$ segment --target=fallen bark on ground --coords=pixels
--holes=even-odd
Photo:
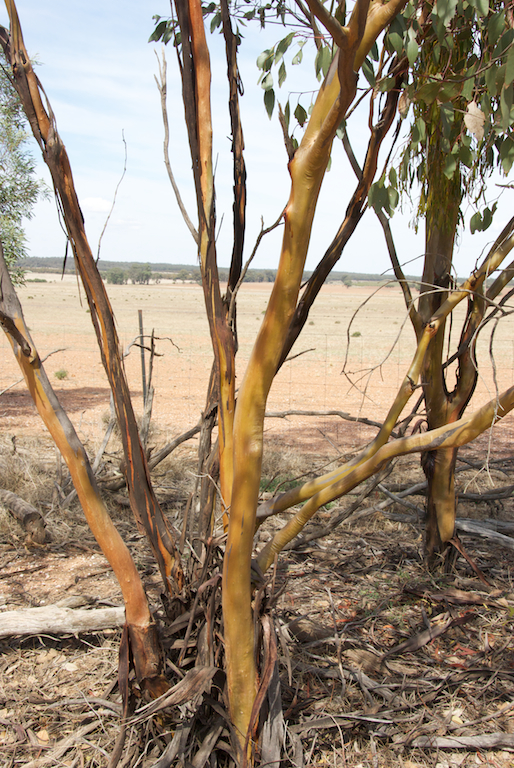
[[[74,634],[82,632],[97,631],[122,626],[125,622],[125,609],[121,607],[115,607],[91,609],[72,609],[56,604],[41,607],[0,612],[0,638],[15,635],[62,634]]]

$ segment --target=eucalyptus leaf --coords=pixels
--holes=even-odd
[[[448,179],[452,179],[455,173],[457,166],[457,159],[452,153],[446,157],[444,169],[444,174]]]
[[[489,0],[468,0],[469,4],[476,9],[480,16],[484,17],[488,15],[489,11]]]
[[[504,85],[508,87],[514,80],[514,44],[509,50],[507,57],[506,64]]]
[[[376,83],[375,73],[372,64],[368,56],[364,61],[362,65],[362,71],[371,87],[374,87]]]
[[[500,151],[500,157],[503,169],[506,176],[510,171],[514,162],[514,142],[509,136],[505,136],[501,142]]]
[[[287,76],[286,69],[284,62],[285,61],[282,61],[279,68],[278,77],[278,83],[280,88],[284,82],[285,81]]]
[[[444,25],[448,26],[454,16],[457,8],[458,0],[437,0],[433,12]]]
[[[307,119],[307,113],[306,111],[300,103],[299,102],[295,110],[294,115],[296,118],[300,126],[303,127]]]
[[[271,119],[273,113],[275,102],[275,95],[274,91],[271,87],[270,89],[266,90],[264,94],[264,102],[267,114],[270,119]]]

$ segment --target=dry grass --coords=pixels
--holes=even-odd
[[[511,552],[486,541],[463,537],[465,546],[490,583],[487,589],[463,558],[458,559],[453,573],[436,581],[423,567],[421,526],[395,522],[375,513],[281,557],[261,597],[265,611],[272,609],[278,638],[283,705],[288,727],[284,765],[299,765],[295,750],[301,749],[306,765],[358,768],[440,768],[481,765],[504,768],[514,765],[514,752],[480,747],[463,751],[421,748],[416,738],[514,733],[514,643],[514,594]],[[116,676],[119,633],[108,631],[78,637],[13,637],[0,643],[0,766],[106,766],[120,729]],[[39,425],[28,397],[16,388],[2,398],[7,436],[0,443],[0,485],[33,503],[45,517],[50,540],[42,547],[26,547],[22,528],[0,509],[0,608],[37,606],[76,596],[90,603],[122,604],[119,588],[84,521],[76,500],[63,507],[70,490],[65,469]],[[211,356],[202,309],[201,290],[195,286],[112,290],[123,344],[136,335],[134,304],[143,302],[146,325],[163,338],[178,327],[180,352],[164,341],[165,356],[156,365],[155,425],[150,441],[161,447],[184,426],[194,424],[203,405]],[[41,353],[62,346],[65,350],[49,360],[48,371],[69,370],[69,378],[58,382],[59,393],[92,457],[100,443],[109,396],[85,311],[78,306],[75,284],[40,285],[30,307]],[[365,295],[343,289],[326,292],[306,333],[305,346],[317,350],[286,365],[272,391],[270,407],[277,411],[295,407],[342,407],[357,414],[363,397],[340,376],[347,321]],[[267,420],[263,493],[296,479],[366,442],[374,431],[338,420],[297,418]],[[390,290],[380,308],[368,306],[359,314],[359,334],[353,334],[350,361],[352,369],[374,364],[384,356],[397,329],[390,319],[402,314],[400,294]],[[151,768],[178,727],[194,715],[191,705],[153,715],[129,730],[121,765]],[[182,446],[154,471],[154,484],[166,513],[178,528],[197,473],[196,443]],[[156,617],[166,625],[160,597],[160,578],[147,544],[136,529],[122,491],[106,497],[109,509],[143,576]],[[241,371],[270,289],[243,289],[239,314]],[[470,468],[458,475],[459,493],[512,482],[512,463],[506,462],[479,474]],[[459,514],[513,521],[512,498],[499,501],[462,502]],[[386,385],[395,392],[413,348],[404,342],[382,371]],[[384,655],[428,628],[446,625],[445,632],[415,650]],[[195,736],[189,740],[187,758],[193,764],[199,738],[213,713],[206,699],[200,699]],[[502,460],[511,456],[512,428],[506,419],[494,433],[494,457]],[[118,472],[122,456],[118,436],[112,436],[98,477]],[[413,482],[421,476],[417,459],[399,463],[388,484]],[[512,332],[507,328],[499,372],[510,385],[512,378]],[[137,408],[141,406],[139,359],[131,354],[126,365]],[[369,414],[378,419],[390,403],[390,392],[375,388]],[[57,339],[53,303],[67,301],[68,324]],[[477,462],[487,455],[490,446],[486,435],[462,454]],[[257,543],[264,542],[288,516],[268,520],[259,531]],[[206,604],[192,624],[191,642],[199,643]],[[5,387],[19,377],[12,359],[3,372]],[[183,633],[167,639],[170,664],[178,664],[178,651],[170,647]],[[334,508],[320,511],[310,529],[328,522]],[[211,765],[226,765],[226,754],[221,749],[211,756]],[[216,625],[222,638],[218,595],[214,596]],[[476,602],[451,602],[456,590]],[[376,490],[364,505],[373,505],[385,498]],[[195,665],[194,648],[182,668]],[[347,497],[339,506],[346,509],[356,497]]]
[[[294,751],[300,742],[306,764],[313,766],[436,768],[482,765],[498,768],[512,767],[514,753],[501,749],[448,750],[422,749],[416,740],[432,736],[463,736],[514,731],[514,641],[514,586],[512,582],[511,553],[481,540],[464,539],[465,545],[491,584],[487,589],[461,557],[452,573],[435,581],[423,568],[421,528],[374,515],[349,528],[342,526],[325,539],[283,556],[267,584],[265,605],[272,605],[278,639],[283,706],[289,731],[284,765],[297,765]],[[118,735],[120,700],[116,685],[118,632],[111,631],[72,638],[33,637],[1,641],[0,682],[0,764],[8,766],[106,766]],[[21,442],[15,453],[3,444],[4,478],[12,479],[12,489],[29,493],[46,515],[52,539],[43,547],[24,549],[21,533],[3,518],[3,544],[0,549],[0,599],[5,607],[32,606],[78,595],[94,603],[121,604],[119,589],[75,505],[63,512],[54,498],[55,482],[62,475],[51,451],[31,462],[35,446]],[[122,765],[150,768],[164,751],[179,720],[187,719],[187,708],[154,715],[129,731]],[[157,483],[170,515],[179,517],[196,469],[194,450],[186,447],[159,467]],[[163,616],[159,597],[160,580],[146,544],[138,534],[126,508],[109,501],[112,513],[140,568],[157,615]],[[286,454],[270,450],[264,464],[267,476],[294,477],[322,462],[322,457],[309,456],[291,465]],[[430,626],[437,626],[454,621],[438,638],[412,652],[385,654]],[[416,481],[420,472],[416,459],[401,464],[388,482]],[[471,469],[459,474],[459,487],[485,487],[488,480]],[[487,505],[486,515],[512,520],[512,501]],[[508,483],[511,464],[493,468]],[[476,602],[452,602],[452,590],[459,590],[460,598]],[[192,638],[198,638],[200,619],[193,623]],[[216,752],[217,765],[224,765],[223,752]],[[319,517],[326,523],[332,510],[325,510]],[[172,662],[177,664],[177,651],[168,650]],[[184,669],[194,662],[194,654],[188,655]],[[375,492],[370,505],[383,498]],[[189,758],[194,760],[194,738]]]

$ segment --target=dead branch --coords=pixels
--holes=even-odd
[[[40,607],[0,612],[0,638],[16,635],[65,634],[75,634],[81,632],[88,632],[123,626],[125,622],[125,607],[115,607],[92,609],[73,609],[57,604]]]
[[[170,182],[172,186],[180,211],[187,226],[197,246],[199,242],[198,233],[191,220],[186,210],[173,174],[169,157],[169,126],[166,99],[167,91],[167,82],[166,77],[167,65],[163,46],[162,51],[162,66],[156,51],[159,73],[159,80],[154,76],[160,94],[164,131],[164,139],[163,143],[164,161]]]
[[[41,363],[43,363],[51,356],[59,352],[64,352],[68,348],[59,348],[48,353],[45,357],[41,359]],[[24,378],[21,378],[4,389],[0,392],[0,396],[12,388],[25,381]]]
[[[46,538],[45,523],[44,519],[39,511],[30,504],[15,494],[5,489],[0,489],[0,502],[18,521],[27,533],[27,543],[43,544]]]
[[[467,519],[458,519],[456,521],[456,530],[460,531],[472,536],[489,539],[506,548],[514,550],[514,538],[505,535],[491,529],[488,525],[478,521]]]
[[[499,732],[495,733],[483,734],[476,736],[442,737],[436,736],[419,736],[410,742],[410,746],[426,749],[462,749],[469,750],[514,748],[514,734]]]
[[[100,258],[101,243],[106,230],[115,207],[118,192],[121,185],[126,174],[127,166],[127,145],[123,130],[122,132],[122,138],[124,146],[124,165],[121,177],[120,178],[115,189],[113,197],[112,204],[106,219],[98,241],[97,254],[97,263]]]
[[[296,409],[292,409],[287,411],[275,412],[270,411],[265,414],[265,418],[286,418],[289,416],[311,416],[316,417],[333,416],[337,416],[344,420],[356,423],[361,423],[369,426],[373,426],[381,429],[383,425],[382,423],[362,417],[351,416],[351,415],[345,412],[337,410],[313,411],[300,410]],[[395,437],[394,433],[390,433]]]

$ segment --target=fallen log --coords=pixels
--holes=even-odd
[[[46,537],[45,522],[42,516],[38,510],[30,504],[12,492],[4,489],[0,489],[0,502],[18,521],[27,533],[27,543],[43,544]]]
[[[432,736],[419,736],[410,742],[410,746],[426,749],[460,749],[473,750],[496,749],[510,749],[514,748],[514,734],[499,732],[494,733],[488,733],[475,736],[446,737]]]
[[[96,631],[123,626],[125,622],[125,607],[114,607],[91,609],[73,609],[56,604],[40,607],[0,612],[0,638],[15,635],[64,634],[76,634],[82,632]]]
[[[455,524],[456,530],[467,533],[468,535],[491,539],[496,543],[506,548],[514,549],[514,538],[511,537],[490,529],[490,525],[476,520],[458,518]]]

